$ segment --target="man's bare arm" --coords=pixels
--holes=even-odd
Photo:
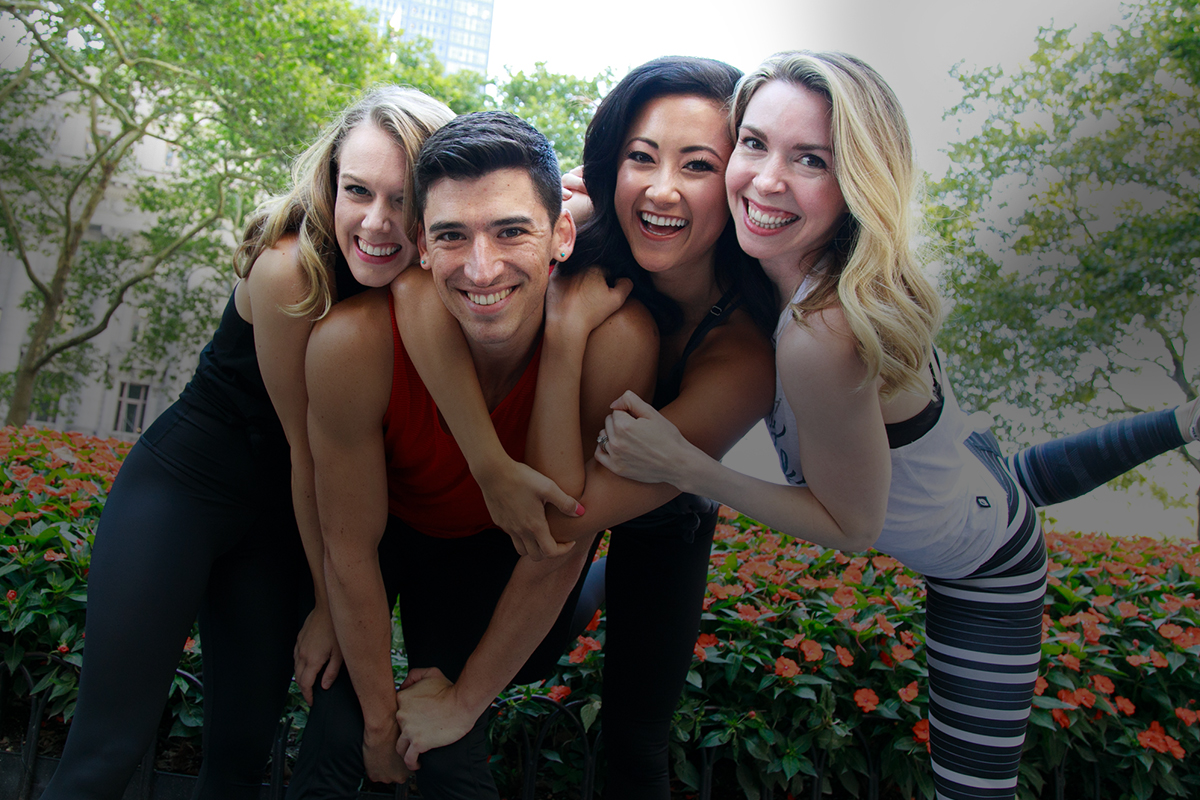
[[[588,547],[578,546],[565,555],[538,561],[521,557],[499,601],[483,639],[468,660],[456,685],[448,683],[435,671],[422,671],[406,682],[397,716],[403,731],[397,747],[405,752],[407,764],[415,769],[421,752],[459,740],[516,674],[553,626],[587,558]],[[591,335],[584,361],[584,394],[581,401],[585,430],[599,430],[610,406],[625,386],[638,385],[651,392],[658,354],[657,331],[648,313],[640,304],[630,303]]]

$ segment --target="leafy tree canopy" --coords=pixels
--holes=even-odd
[[[0,147],[0,244],[21,263],[33,286],[23,305],[35,315],[17,372],[9,378],[9,423],[20,424],[27,418],[38,373],[76,370],[80,348],[105,329],[117,307],[130,298],[146,313],[134,361],[155,364],[182,343],[190,348],[211,334],[215,296],[227,292],[228,280],[203,280],[205,274],[227,275],[231,241],[246,215],[267,193],[285,188],[288,162],[331,113],[368,85],[384,82],[413,84],[464,112],[483,107],[482,78],[470,72],[446,76],[426,44],[401,43],[395,35],[382,38],[346,0],[175,0],[169,3],[2,0],[0,23],[8,28],[3,46],[10,54],[0,70],[0,112],[8,127]],[[96,220],[115,217],[122,224],[97,231]]]
[[[981,133],[951,146],[949,173],[932,187],[938,202],[931,210],[949,262],[941,282],[954,307],[940,341],[955,363],[960,396],[979,409],[1006,402],[1035,413],[1034,425],[1054,430],[1067,411],[1105,417],[1194,399],[1200,389],[1200,357],[1188,350],[1190,336],[1197,334],[1200,249],[1200,11],[1195,0],[1152,0],[1130,12],[1123,27],[1073,43],[1070,30],[1042,29],[1029,64],[1009,75],[997,67],[958,76],[966,95],[950,115],[985,115]],[[1143,385],[1156,376],[1166,391],[1151,400]],[[1030,430],[1018,424],[1009,433],[1028,442]],[[1200,461],[1180,452],[1199,471]]]

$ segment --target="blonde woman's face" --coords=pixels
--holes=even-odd
[[[849,212],[835,175],[830,119],[832,106],[823,96],[787,81],[775,80],[764,85],[751,97],[737,134],[737,142],[726,173],[727,198],[735,221],[740,246],[750,255],[759,259],[782,293],[795,288],[783,277],[796,274],[797,264],[813,265]]]
[[[702,97],[682,95],[660,97],[648,102],[630,126],[618,168],[614,202],[620,224],[637,263],[651,273],[700,264],[711,264],[712,251],[729,218],[724,198],[724,173],[731,150],[724,113],[718,104]]]
[[[353,128],[343,141],[339,156],[334,219],[337,242],[355,279],[363,285],[375,287],[385,286],[416,259],[416,247],[406,236],[404,222],[404,197],[407,163],[403,153],[390,136],[374,124],[366,123]]]

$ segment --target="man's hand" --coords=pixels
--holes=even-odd
[[[325,667],[321,681],[322,689],[329,689],[339,673],[343,660],[333,627],[332,620],[327,603],[319,603],[308,616],[299,634],[294,650],[295,678],[307,703],[312,704],[312,689],[318,673]]]
[[[373,736],[369,731],[364,735],[363,746],[363,759],[368,778],[372,781],[383,783],[405,783],[412,774],[397,751],[398,726],[393,725],[388,732]]]
[[[451,683],[437,667],[411,670],[406,678],[397,697],[399,708],[395,716],[401,732],[395,747],[408,768],[414,770],[419,769],[419,755],[429,750],[454,743],[470,732],[480,714],[465,707],[458,700],[455,684]]]

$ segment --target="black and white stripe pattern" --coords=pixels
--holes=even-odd
[[[1041,628],[1047,569],[1045,545],[1036,509],[1005,468],[992,437],[975,434],[967,443],[1003,484],[1008,497],[1009,524],[1007,542],[991,559],[967,578],[948,580],[927,577],[927,651],[930,703],[930,741],[937,797],[958,800],[1015,797],[1018,768],[1041,656]]]

